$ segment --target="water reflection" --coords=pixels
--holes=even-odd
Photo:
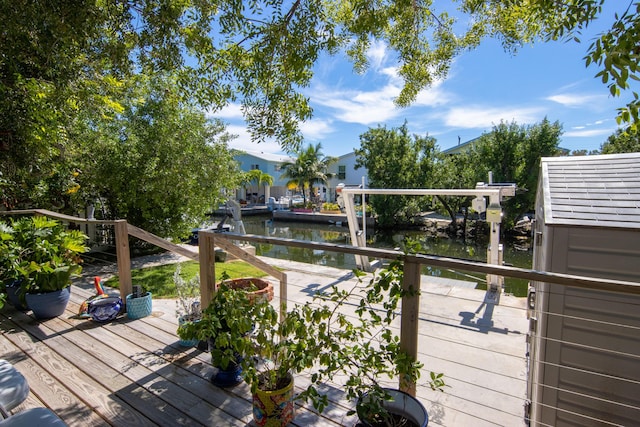
[[[246,233],[297,240],[343,244],[350,244],[349,231],[348,227],[342,226],[294,222],[272,221],[270,216],[243,217]],[[400,232],[383,233],[377,232],[367,238],[367,245],[371,247],[397,249],[402,250],[403,239],[408,236],[418,240],[422,243],[425,254],[472,260],[486,261],[486,253],[487,243],[464,242],[445,238],[435,238],[418,231],[404,231]],[[269,244],[255,244],[258,255],[347,269],[356,268],[355,255]],[[504,251],[504,264],[531,269],[532,252],[526,243],[514,244],[506,243]],[[477,282],[482,286],[486,283],[484,275],[424,266],[423,274]],[[518,296],[526,296],[527,284],[525,280],[515,279],[506,279],[505,291]]]

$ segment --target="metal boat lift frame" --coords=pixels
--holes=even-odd
[[[475,189],[382,189],[343,187],[341,191],[350,232],[351,241],[353,246],[366,247],[366,235],[360,228],[355,210],[354,195],[361,195],[364,199],[364,195],[401,195],[424,196],[475,196],[477,201],[486,203],[485,196],[489,198],[489,205],[486,209],[486,218],[490,225],[490,243],[487,250],[487,263],[495,265],[502,265],[502,246],[500,242],[500,227],[502,218],[501,201],[506,197],[515,196],[515,184],[504,184],[478,183]],[[503,277],[487,274],[487,300],[498,302],[503,283]],[[356,265],[362,270],[371,272],[371,265],[367,257],[362,255],[356,255]],[[366,228],[366,213],[363,206],[363,224]]]

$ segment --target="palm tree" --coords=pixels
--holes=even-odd
[[[259,169],[252,169],[244,174],[242,182],[244,186],[255,184],[256,186],[266,185],[272,186],[274,181],[274,177],[264,172]],[[267,197],[265,190],[265,198]]]
[[[287,185],[295,185],[302,189],[303,200],[306,206],[307,198],[305,188],[310,188],[314,184],[326,184],[327,180],[333,175],[326,172],[330,165],[336,161],[336,158],[324,155],[321,150],[322,148],[321,143],[317,143],[315,146],[310,144],[303,150],[295,151],[296,160],[292,162],[287,162],[282,165],[284,172],[280,177],[288,179]]]

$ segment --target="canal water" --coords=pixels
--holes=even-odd
[[[428,236],[423,231],[377,232],[367,237],[367,246],[379,248],[397,249],[402,250],[404,239],[408,237],[420,241],[426,254],[471,260],[486,261],[487,255],[487,242],[477,243],[471,240],[466,241]],[[351,244],[348,226],[294,222],[272,221],[271,215],[265,216],[244,216],[243,221],[247,233],[266,236],[309,241],[342,244]],[[258,255],[347,269],[356,269],[355,255],[340,253],[256,243],[256,254]],[[503,258],[505,264],[525,268],[532,268],[532,250],[527,240],[516,242],[503,242],[504,251]],[[440,269],[425,266],[422,274],[479,282],[479,288],[485,288],[486,276],[476,273]],[[527,282],[523,280],[506,278],[505,283],[505,292],[523,297],[527,295]]]

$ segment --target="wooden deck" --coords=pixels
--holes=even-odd
[[[48,406],[70,426],[180,426],[252,426],[250,394],[246,383],[224,391],[214,386],[208,380],[213,371],[209,355],[194,348],[186,349],[178,345],[171,302],[154,304],[154,314],[144,319],[130,320],[125,317],[106,324],[71,318],[77,313],[80,303],[92,294],[89,286],[73,286],[72,299],[65,315],[46,321],[39,321],[8,306],[0,312],[0,357],[9,360],[28,379],[31,389],[30,397],[18,409],[37,406]],[[500,306],[485,306],[482,291],[423,283],[421,318],[420,357],[428,369],[444,373],[448,385],[444,393],[433,392],[423,384],[419,384],[418,395],[430,413],[430,426],[497,425],[513,426],[522,425],[525,384],[525,345],[526,323],[523,300],[504,295]],[[302,301],[320,288],[352,279],[347,271],[271,260],[288,270],[290,300]],[[321,416],[304,407],[298,407],[294,426],[354,426],[355,420],[345,414],[352,406],[336,387],[328,386],[333,403]],[[300,376],[296,378],[296,385],[304,385],[305,378]]]

